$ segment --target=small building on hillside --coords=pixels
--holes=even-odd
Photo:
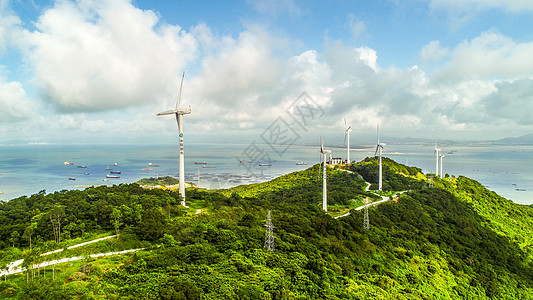
[[[335,157],[335,158],[330,157],[330,159],[329,164],[333,165],[340,164],[343,162],[342,158]]]

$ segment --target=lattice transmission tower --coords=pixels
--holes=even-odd
[[[265,248],[269,251],[274,251],[275,249],[274,239],[275,239],[273,231],[274,231],[274,227],[272,223],[271,217],[271,213],[272,212],[268,211],[267,218],[267,222],[265,226],[266,228],[265,238],[264,247]]]
[[[368,206],[365,206],[364,211],[364,218],[363,225],[366,230],[368,230],[370,229],[369,218],[368,210]],[[366,198],[365,201],[365,205],[369,203],[369,198]]]

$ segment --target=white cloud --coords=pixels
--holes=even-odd
[[[442,48],[439,41],[431,41],[431,42],[425,45],[419,53],[422,61],[426,63],[437,63],[448,56],[450,52],[451,51],[447,48]]]
[[[170,87],[174,87],[179,72],[195,55],[198,43],[191,34],[184,31],[178,26],[158,24],[158,17],[151,11],[145,11],[135,8],[128,0],[112,0],[108,1],[90,0],[83,0],[75,3],[68,1],[57,2],[54,7],[45,11],[35,24],[37,30],[28,34],[28,40],[32,45],[29,57],[35,72],[35,81],[44,98],[54,104],[61,111],[101,111],[149,102],[168,95]]]
[[[444,67],[435,74],[436,80],[457,81],[473,78],[501,79],[508,78],[518,78],[522,76],[529,76],[533,74],[533,60],[531,60],[531,53],[533,53],[533,42],[517,43],[510,38],[494,32],[485,32],[470,41],[465,41],[461,43],[451,51],[450,60]]]
[[[9,46],[15,38],[17,31],[18,27],[20,24],[20,19],[16,16],[11,13],[8,9],[8,0],[0,0],[0,54],[6,50],[7,46]]]
[[[7,122],[18,121],[26,119],[37,111],[34,105],[31,104],[22,86],[19,82],[8,82],[0,75],[0,123]]]

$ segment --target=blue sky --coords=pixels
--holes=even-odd
[[[493,139],[530,133],[533,127],[533,2],[524,0],[438,0],[314,1],[279,0],[267,1],[162,1],[118,0],[40,1],[0,0],[0,143],[39,141],[52,143],[164,141],[175,137],[175,123],[167,118],[156,118],[155,113],[174,107],[181,73],[186,72],[182,104],[192,106],[192,114],[186,117],[186,130],[191,140],[200,141],[220,140],[245,143],[258,136],[278,118],[290,119],[286,109],[305,91],[325,113],[303,132],[304,140],[312,141],[319,135],[333,136],[331,143],[343,143],[343,118],[353,125],[352,142],[370,140],[379,122],[384,136],[455,139]]]

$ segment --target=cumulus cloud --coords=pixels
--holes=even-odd
[[[20,19],[15,15],[10,12],[8,8],[8,0],[0,0],[0,55],[15,39],[19,32]]]
[[[514,81],[506,81],[495,83],[495,91],[488,95],[483,103],[484,107],[489,113],[497,118],[511,120],[519,124],[526,125],[531,125],[533,122],[533,116],[531,113],[533,110],[533,79],[522,79]]]
[[[136,8],[127,0],[83,0],[75,3],[68,1],[56,2],[54,6],[43,13],[35,24],[37,31],[27,33],[27,39],[31,46],[29,58],[35,73],[35,81],[43,98],[54,104],[61,111],[104,111],[149,102],[167,95],[177,80],[177,76],[186,63],[194,58],[198,43],[191,34],[186,32],[178,26],[160,24],[157,15],[151,11],[146,11]]]
[[[420,53],[421,60],[425,63],[436,63],[447,57],[451,51],[447,48],[442,48],[439,41],[431,41],[431,42],[424,46],[420,52],[419,55]]]
[[[30,114],[35,112],[35,107],[31,105],[25,91],[19,82],[8,82],[0,75],[0,122],[10,122],[23,120],[28,118]]]
[[[444,67],[435,74],[436,80],[457,81],[473,78],[483,78],[492,79],[515,78],[533,74],[533,62],[530,58],[533,51],[533,42],[516,43],[512,39],[501,34],[489,31],[483,33],[470,41],[465,41],[461,43],[451,51],[450,58]]]

